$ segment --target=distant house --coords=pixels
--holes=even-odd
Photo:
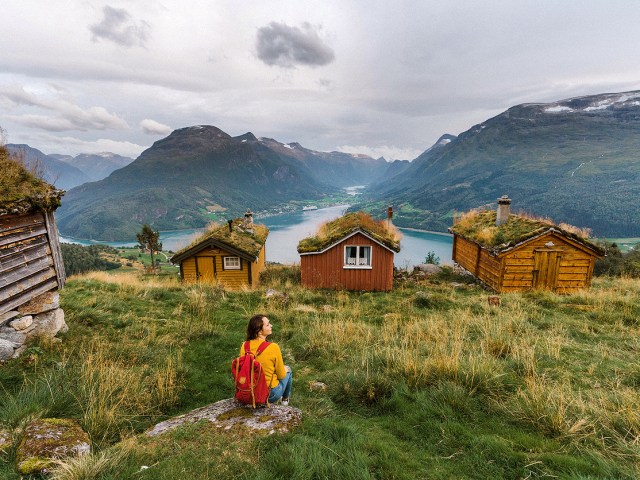
[[[258,284],[260,272],[265,268],[265,243],[269,232],[267,227],[263,225],[253,224],[252,216],[249,210],[243,219],[231,220],[226,224],[213,227],[187,247],[176,253],[171,259],[172,263],[179,264],[181,278],[188,283],[197,283],[201,282],[221,285],[230,289],[238,289],[244,286],[254,286]]]
[[[21,164],[10,159],[6,147],[0,146],[0,325],[18,314],[8,314],[39,296],[62,288],[66,279],[62,258],[54,212],[60,205],[64,192],[37,178],[25,169]]]
[[[453,260],[496,292],[510,292],[528,290],[548,290],[560,293],[571,293],[590,285],[595,260],[603,255],[603,251],[585,238],[575,228],[568,225],[561,227],[545,221],[541,221],[510,213],[510,199],[503,195],[498,201],[498,211],[469,212],[448,230],[453,234]]]
[[[394,254],[400,251],[399,238],[396,230],[383,221],[376,221],[362,212],[348,214],[322,226],[316,235],[299,241],[298,249],[301,259],[301,284],[309,288],[326,288],[362,291],[387,291],[392,289]]]

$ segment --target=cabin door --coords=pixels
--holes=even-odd
[[[536,249],[534,253],[533,288],[538,289],[555,291],[557,283],[558,276],[562,251],[557,249]]]
[[[198,278],[198,282],[214,283],[215,274],[215,270],[214,263],[215,257],[196,257]]]

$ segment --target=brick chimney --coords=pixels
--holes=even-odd
[[[497,200],[498,206],[496,220],[496,226],[501,226],[509,220],[510,212],[510,207],[511,199],[506,195],[504,195]]]

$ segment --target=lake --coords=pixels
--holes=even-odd
[[[297,245],[300,240],[315,233],[319,225],[327,221],[337,218],[343,214],[348,206],[342,205],[312,210],[295,212],[263,218],[256,218],[255,222],[267,225],[270,230],[266,245],[266,255],[267,261],[286,264],[299,263],[300,258],[297,252]],[[395,255],[395,265],[400,268],[408,268],[423,262],[428,252],[432,251],[440,258],[440,262],[444,264],[452,264],[452,235],[406,229],[402,229],[401,252]],[[160,236],[164,250],[176,251],[188,245],[203,230],[197,229],[160,232]],[[68,243],[79,243],[85,245],[101,243],[117,247],[130,246],[135,246],[136,242],[93,242],[61,237],[61,241]]]

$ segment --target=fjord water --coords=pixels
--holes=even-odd
[[[321,224],[339,217],[344,213],[348,206],[343,205],[305,211],[300,211],[263,218],[257,218],[255,222],[267,225],[270,231],[266,245],[266,261],[287,264],[299,263],[299,256],[297,252],[297,244],[301,239],[314,234]],[[402,234],[401,245],[401,251],[395,255],[395,266],[401,268],[408,268],[423,262],[428,252],[433,251],[443,264],[452,263],[452,239],[450,235],[406,229],[401,229]],[[183,230],[160,232],[164,250],[176,251],[186,246],[203,231],[198,229]],[[135,242],[98,242],[116,246],[134,246]],[[88,245],[94,243],[67,238],[62,238],[62,242],[77,243]]]
[[[294,263],[299,263],[299,256],[296,249],[298,243],[301,239],[314,234],[319,226],[323,223],[337,218],[343,215],[348,206],[336,206],[316,210],[296,212],[257,220],[269,226],[270,232],[266,245],[267,261],[289,264]],[[401,250],[395,257],[395,265],[400,268],[407,268],[423,262],[425,257],[429,251],[433,251],[440,259],[441,263],[451,263],[452,245],[452,236],[442,234],[402,229]]]

